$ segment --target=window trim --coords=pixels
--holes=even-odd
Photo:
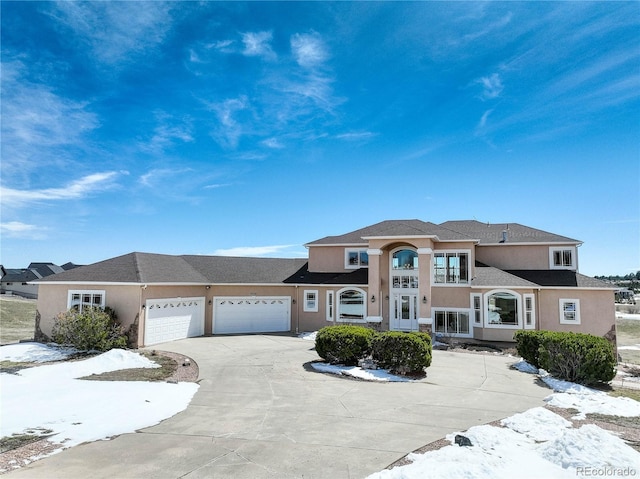
[[[335,293],[332,289],[326,292],[326,321],[335,322]]]
[[[472,273],[472,249],[438,249],[433,251],[431,261],[432,265],[431,278],[433,286],[456,287],[469,287],[471,283]],[[464,282],[460,281],[452,282],[447,281],[448,276],[448,268],[445,264],[445,282],[438,282],[436,276],[436,257],[443,254],[445,258],[445,263],[446,263],[447,254],[452,254],[455,253],[458,257],[462,254],[466,254],[467,258],[467,270],[466,268],[467,277]]]
[[[367,313],[367,306],[368,296],[366,291],[360,288],[354,287],[346,287],[337,291],[336,296],[337,300],[335,303],[336,310],[335,314],[336,318],[336,322],[347,323],[366,323]],[[347,291],[357,291],[363,295],[363,317],[360,319],[352,318],[354,319],[348,318],[345,319],[341,318],[341,313],[340,309],[341,303],[341,295]]]
[[[523,294],[523,315],[524,329],[536,329],[536,313],[535,294]],[[531,324],[527,324],[527,313],[531,313]],[[530,300],[531,308],[527,308],[527,300]]]
[[[577,250],[575,246],[563,246],[559,247],[549,247],[549,268],[556,270],[577,270]],[[555,264],[555,253],[559,252],[563,253],[566,251],[570,251],[571,255],[571,264],[567,265],[564,264],[558,265]]]
[[[106,290],[68,290],[67,309],[68,311],[75,305],[72,301],[73,295],[78,294],[81,296],[87,294],[92,294],[92,300],[91,304],[93,307],[93,295],[101,294],[101,301],[100,308],[104,310],[106,303]],[[84,302],[80,300],[79,307],[79,312],[82,312]]]
[[[484,318],[484,328],[505,329],[523,329],[523,303],[522,297],[523,295],[515,291],[507,289],[495,289],[485,293],[484,296],[483,306]],[[517,322],[514,324],[498,324],[489,322],[489,297],[498,293],[506,293],[515,296],[516,300],[517,315],[516,316]]]
[[[319,307],[318,302],[318,290],[303,290],[303,312],[318,312]],[[308,295],[313,295],[313,299],[312,297],[311,301]]]
[[[581,325],[580,308],[580,299],[560,298],[559,301],[559,316],[560,324],[571,325]],[[575,303],[575,320],[568,320],[566,319],[564,306],[569,303]]]
[[[351,269],[368,268],[369,263],[368,260],[368,248],[346,248],[344,255],[344,265],[345,269]],[[353,265],[349,263],[349,254],[354,252],[358,254],[358,265]],[[362,253],[367,254],[367,264],[362,264]]]
[[[470,308],[473,313],[473,325],[476,325],[480,327],[483,325],[483,309],[482,294],[478,293],[470,293]],[[476,299],[477,301],[477,308],[476,305]]]

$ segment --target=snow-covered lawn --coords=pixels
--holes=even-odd
[[[181,383],[175,384],[156,382],[116,381],[91,381],[77,379],[88,375],[130,368],[154,368],[160,366],[137,353],[116,349],[83,360],[44,365],[23,369],[14,374],[0,373],[0,394],[2,399],[0,405],[0,438],[30,431],[51,431],[50,442],[63,444],[55,452],[84,442],[104,439],[153,425],[183,410],[187,407],[198,387],[196,383]],[[76,351],[55,348],[35,343],[23,343],[0,347],[0,360],[8,360],[16,362],[39,362],[63,359]]]
[[[640,453],[628,445],[618,437],[592,424],[586,424],[578,428],[572,427],[571,423],[548,409],[537,407],[502,420],[501,427],[487,425],[475,426],[464,432],[457,432],[446,436],[452,445],[422,454],[411,454],[407,457],[412,463],[371,474],[368,479],[444,479],[475,478],[498,479],[531,478],[620,477],[640,477]],[[563,408],[573,408],[579,411],[576,419],[584,418],[588,413],[632,417],[640,416],[640,403],[631,399],[622,397],[612,397],[603,392],[550,377],[544,370],[538,370],[522,360],[514,366],[521,371],[538,375],[555,392],[544,399],[550,405]],[[463,447],[455,444],[455,438],[460,433],[471,441],[472,447]]]

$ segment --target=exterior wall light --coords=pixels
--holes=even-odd
[[[372,295],[371,300],[372,303],[376,302],[375,301],[375,295]]]
[[[426,296],[427,295],[423,296],[422,300],[423,304],[426,304],[427,303],[427,299]]]

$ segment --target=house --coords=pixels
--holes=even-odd
[[[415,219],[385,221],[338,236],[328,236],[306,244],[309,259],[248,258],[186,255],[176,256],[135,252],[36,280],[40,287],[38,309],[42,333],[50,334],[55,315],[68,309],[94,306],[114,308],[124,326],[137,332],[137,345],[149,345],[187,337],[215,334],[312,331],[331,324],[361,324],[381,330],[415,331],[424,330],[451,337],[493,341],[512,341],[515,330],[534,329],[583,332],[603,336],[615,330],[614,289],[608,284],[578,273],[578,240],[517,224],[488,224],[475,221],[448,221],[440,225]]]
[[[3,294],[13,294],[27,298],[37,298],[38,294],[38,285],[31,282],[78,266],[68,263],[62,267],[52,263],[32,262],[27,268],[19,269],[6,269],[0,265],[0,271],[2,275],[0,282],[0,292]]]

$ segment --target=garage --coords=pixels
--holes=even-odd
[[[145,324],[144,345],[149,345],[203,335],[204,331],[205,298],[200,296],[195,298],[175,298],[153,299],[147,300],[145,305],[146,313]]]
[[[218,297],[214,298],[213,334],[253,333],[276,332],[285,332],[291,330],[291,297],[274,297],[253,296],[249,297]]]

